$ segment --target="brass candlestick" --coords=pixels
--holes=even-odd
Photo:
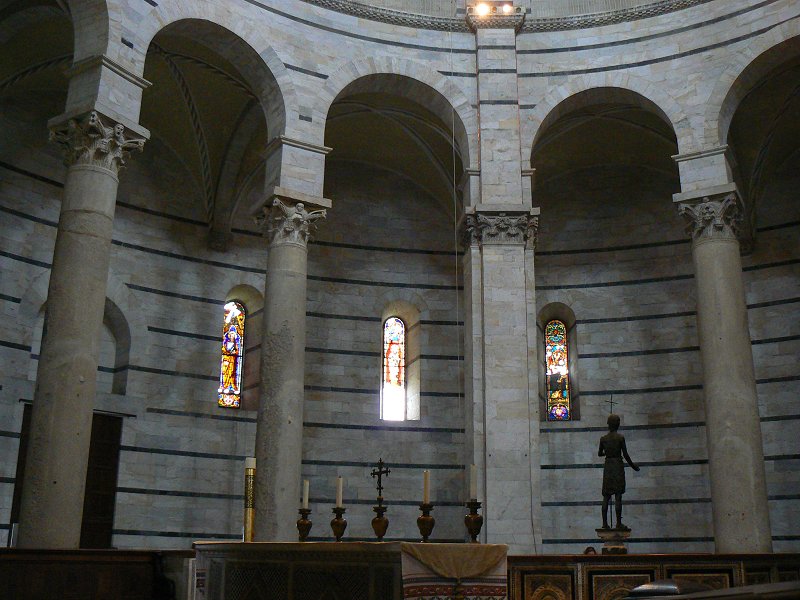
[[[466,507],[471,511],[464,518],[465,525],[473,543],[480,543],[477,538],[480,533],[483,523],[483,517],[477,512],[481,507],[481,503],[474,498],[466,503]]]
[[[301,516],[297,521],[296,524],[299,534],[299,542],[305,542],[313,525],[308,517],[312,510],[306,508],[302,508],[298,511]]]
[[[344,507],[335,507],[331,510],[336,516],[331,520],[330,525],[336,539],[336,542],[340,542],[343,535],[347,527],[347,522],[342,516],[346,510]]]
[[[384,515],[387,510],[387,507],[383,506],[383,497],[379,496],[377,499],[378,503],[373,509],[377,516],[372,519],[371,524],[378,541],[382,541],[388,528],[389,520]]]
[[[255,459],[246,459],[245,477],[244,510],[243,516],[244,518],[244,542],[254,542],[255,504]]]
[[[429,514],[433,509],[433,504],[429,503],[422,503],[418,506],[423,514],[417,518],[417,525],[421,535],[423,543],[428,542],[428,539],[432,532],[435,525],[435,519]]]

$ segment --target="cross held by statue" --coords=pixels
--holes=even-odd
[[[613,394],[611,394],[610,399],[611,400],[607,400],[604,402],[610,404],[610,414],[614,413],[613,412],[613,403],[614,405],[613,398]]]
[[[377,484],[378,498],[381,499],[382,497],[382,492],[383,488],[382,483],[382,476],[386,475],[387,477],[390,472],[390,470],[383,461],[380,457],[378,463],[377,467],[379,468],[371,470],[371,475],[373,478],[377,477]]]

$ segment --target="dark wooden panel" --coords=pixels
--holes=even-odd
[[[80,548],[111,548],[118,470],[122,424],[122,418],[103,414],[94,414],[93,418],[81,529]]]

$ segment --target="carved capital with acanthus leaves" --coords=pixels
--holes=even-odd
[[[741,203],[736,192],[722,195],[706,197],[694,202],[681,202],[679,206],[679,214],[687,220],[687,231],[694,241],[709,239],[735,239],[739,236],[743,218],[743,211]]]
[[[129,153],[134,150],[141,151],[146,140],[132,132],[122,124],[109,119],[94,110],[81,117],[69,119],[67,121],[51,127],[50,139],[62,147],[65,159],[65,164],[69,167],[75,165],[92,165],[110,170],[116,175],[124,164]]]
[[[316,229],[320,221],[326,217],[327,213],[326,209],[307,211],[303,202],[287,203],[276,197],[271,203],[267,203],[263,208],[263,215],[256,218],[256,222],[261,226],[271,245],[286,243],[306,247],[309,240]]]
[[[526,213],[513,213],[500,212],[496,213],[478,213],[467,215],[465,221],[465,245],[525,245],[529,247],[535,247],[538,230],[538,215]]]

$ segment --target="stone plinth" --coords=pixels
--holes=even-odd
[[[611,528],[609,529],[599,528],[596,531],[599,537],[604,543],[602,550],[602,554],[627,554],[628,551],[625,543],[631,535],[631,529]]]

